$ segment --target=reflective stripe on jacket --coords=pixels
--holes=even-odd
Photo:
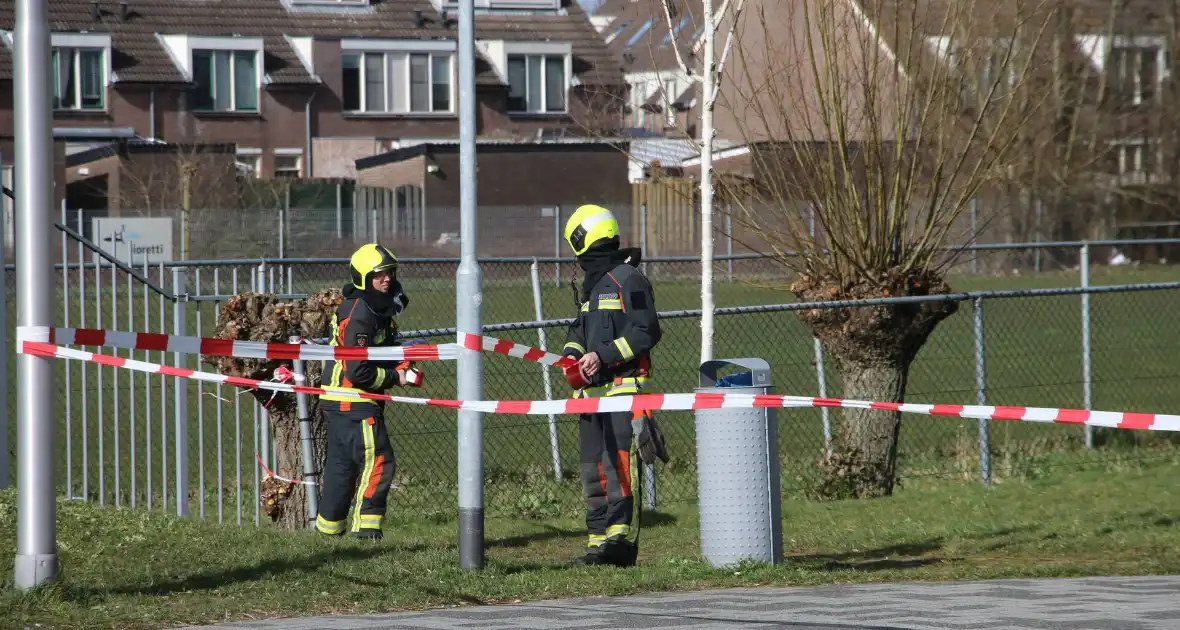
[[[590,291],[588,301],[582,305],[576,322],[570,327],[562,354],[578,358],[589,352],[596,352],[602,362],[602,366],[589,385],[578,392],[577,397],[596,397],[638,393],[646,384],[652,368],[650,352],[661,340],[661,332],[655,306],[654,292],[649,282],[636,267],[623,263],[605,275]]]
[[[383,347],[399,345],[396,321],[390,317],[381,317],[360,297],[342,300],[331,320],[331,346],[356,346]],[[328,360],[323,362],[322,383],[326,386],[342,388],[357,392],[380,393],[398,383],[395,362],[366,360]],[[348,403],[374,404],[379,401],[352,398],[341,395],[325,394],[320,400]]]

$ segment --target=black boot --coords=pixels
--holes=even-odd
[[[599,552],[599,547],[588,547],[586,553],[573,561],[573,565],[585,565],[585,566],[602,564]]]
[[[381,529],[365,528],[353,533],[353,537],[357,539],[379,541],[383,539],[383,534]]]
[[[634,567],[637,562],[638,548],[636,544],[622,537],[616,537],[609,540],[598,549],[598,563],[613,565],[619,567]]]

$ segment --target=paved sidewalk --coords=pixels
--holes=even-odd
[[[266,630],[282,628],[293,630],[389,630],[407,628],[440,629],[496,629],[519,628],[542,630],[573,628],[692,628],[698,630],[718,628],[766,629],[773,628],[832,630],[902,630],[1001,629],[1010,630],[1147,630],[1180,629],[1180,576],[1172,577],[1103,578],[936,583],[904,583],[806,588],[748,588],[610,598],[604,597],[558,600],[512,605],[463,607],[430,611],[359,616],[336,616],[223,624],[203,628]]]

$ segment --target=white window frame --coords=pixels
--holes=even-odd
[[[1164,156],[1162,142],[1150,142],[1143,138],[1128,138],[1109,142],[1117,153],[1118,161],[1118,178],[1121,183],[1129,184],[1155,182],[1163,177]]]
[[[529,103],[524,110],[507,109],[509,115],[552,115],[556,116],[567,115],[570,110],[569,98],[572,84],[572,55],[565,50],[557,51],[539,50],[535,52],[523,47],[506,49],[505,62],[505,73],[509,76],[508,67],[513,58],[520,57],[525,58],[526,74],[526,83],[528,62],[530,57],[540,57],[542,61],[541,83],[540,90],[541,102],[537,108],[533,108]],[[545,69],[545,63],[549,57],[558,57],[562,59],[563,64],[564,94],[562,110],[547,110],[547,79]],[[528,85],[525,89],[525,99],[528,99]]]
[[[679,94],[678,93],[679,82],[674,78],[663,78],[661,89],[664,95],[664,121],[665,127],[675,127],[678,123],[677,112],[675,106],[675,102]]]
[[[342,46],[342,69],[344,56],[355,56],[359,58],[359,109],[343,109],[346,115],[451,116],[456,112],[455,53],[448,47],[414,47],[410,46],[388,49],[371,46]],[[364,60],[364,55],[382,55],[382,83],[385,94],[384,109],[371,111],[367,109],[367,70]],[[411,57],[415,55],[427,55],[428,83],[428,109],[424,111],[413,111],[411,68]],[[446,109],[436,110],[434,106],[434,57],[447,57],[448,104]],[[405,85],[394,86],[394,72],[399,65]]]
[[[554,11],[561,8],[560,0],[473,0],[473,6],[478,9],[503,10],[547,10]],[[460,4],[459,0],[431,0],[436,9],[458,10]]]
[[[251,170],[251,173],[254,178],[261,178],[262,174],[261,148],[246,148],[240,147],[236,150],[235,161],[239,164],[245,166]]]
[[[108,68],[109,48],[90,46],[62,46],[54,45],[52,49],[53,57],[57,62],[51,69],[51,74],[50,78],[53,83],[53,92],[56,93],[60,84],[58,72],[64,54],[69,54],[73,59],[73,84],[72,104],[68,106],[63,103],[67,100],[62,98],[63,106],[54,107],[55,111],[86,112],[106,112],[108,98],[107,89],[109,73]],[[80,60],[83,52],[97,52],[99,56],[99,76],[100,104],[95,107],[83,107],[82,102],[82,74]]]
[[[257,108],[253,109],[235,109],[225,110],[189,108],[199,114],[216,113],[243,114],[261,114],[263,106],[262,88],[267,82],[263,60],[264,38],[260,37],[228,36],[206,36],[156,33],[156,38],[185,78],[192,82],[194,78],[194,63],[195,53],[204,52],[242,52],[254,54],[254,70]],[[236,86],[231,72],[231,104],[236,105]]]
[[[1006,96],[1008,91],[1001,89],[1006,85],[1009,91],[1015,88],[1017,81],[1017,71],[1021,52],[1019,41],[1011,38],[996,38],[989,41],[990,46],[986,57],[981,57],[976,64],[975,73],[960,60],[963,53],[979,55],[983,52],[983,48],[976,50],[949,36],[935,36],[927,38],[927,42],[948,65],[950,72],[962,83],[961,93],[966,100],[978,102],[991,87],[994,80],[993,69],[1011,46],[1006,73],[1006,80],[1001,80],[997,86],[997,91],[990,100],[996,100]]]
[[[647,98],[647,81],[639,80],[631,83],[630,102],[632,110],[632,126],[635,128],[642,128],[646,122],[646,111],[644,108]]]
[[[1131,104],[1137,106],[1159,99],[1167,73],[1166,68],[1167,41],[1163,38],[1152,36],[1126,37],[1112,37],[1107,57],[1108,72],[1113,72],[1117,80],[1122,69],[1114,66],[1117,58],[1116,53],[1125,51],[1135,53],[1134,58],[1136,66],[1132,71],[1133,75],[1133,92],[1131,96]],[[1156,76],[1152,79],[1153,86],[1152,97],[1149,101],[1143,97],[1145,79],[1142,75],[1142,53],[1154,48],[1156,53],[1155,66]]]
[[[303,177],[304,165],[303,155],[301,149],[276,149],[274,152],[274,171],[276,177],[292,177],[299,178]],[[293,157],[295,165],[294,169],[286,169],[280,170],[279,163],[280,159],[292,159]]]
[[[211,65],[215,77],[217,72],[216,59],[216,53],[228,53],[231,57],[228,65],[230,74],[229,83],[230,92],[229,97],[229,107],[225,109],[218,109],[215,104],[212,108],[200,108],[192,107],[194,111],[202,113],[210,112],[217,113],[257,113],[261,111],[261,93],[257,86],[261,72],[260,55],[257,51],[245,49],[236,50],[201,48],[194,48],[191,52],[193,66],[195,69],[195,56],[204,53],[209,53],[211,57]],[[254,68],[255,104],[254,108],[243,108],[238,106],[237,66],[235,62],[237,54],[251,55]],[[216,78],[211,83],[211,88],[216,102]]]
[[[102,73],[103,107],[87,109],[57,109],[54,111],[78,111],[101,112],[109,110],[109,97],[108,88],[116,79],[111,64],[111,35],[107,33],[54,32],[50,34],[51,49],[79,49],[102,50],[102,60],[101,67]],[[0,40],[11,50],[15,50],[15,32],[10,30],[0,30]],[[51,68],[50,80],[54,77]]]

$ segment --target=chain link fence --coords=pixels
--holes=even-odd
[[[1069,407],[1166,413],[1180,407],[1175,357],[1180,341],[1168,319],[1180,304],[1180,289],[1169,266],[1092,265],[1086,281],[1098,289],[1086,298],[1079,289],[1044,290],[1083,282],[1077,271],[1016,276],[952,275],[952,287],[981,292],[947,299],[963,300],[960,311],[939,326],[911,368],[906,398],[911,402]],[[265,411],[238,390],[62,360],[57,366],[59,445],[58,481],[63,495],[77,500],[176,511],[177,429],[188,464],[184,504],[194,516],[237,523],[260,522],[256,492],[269,439]],[[63,233],[58,277],[59,325],[209,336],[223,300],[251,289],[298,296],[346,281],[346,259],[201,261],[123,268],[95,258],[91,247]],[[841,377],[793,312],[788,277],[774,262],[752,257],[718,261],[716,357],[762,357],[772,364],[776,393],[841,397]],[[576,417],[485,416],[486,505],[490,516],[530,518],[580,513]],[[569,259],[505,259],[484,261],[484,319],[491,335],[534,346],[560,347],[566,331],[560,319],[575,314],[569,281],[581,274]],[[392,405],[386,417],[397,460],[391,513],[452,519],[457,499],[455,414],[448,410]],[[1175,435],[1013,422],[987,422],[990,475],[995,479],[1035,475],[1049,466],[1145,456],[1174,449]],[[660,392],[690,392],[697,384],[699,336],[699,260],[672,258],[647,261],[666,334],[654,357],[653,389]],[[901,482],[936,476],[978,484],[981,473],[979,422],[908,415],[903,420],[898,457]],[[412,301],[399,325],[410,335],[448,342],[454,317],[456,259],[405,259],[399,272]],[[839,409],[779,410],[782,489],[787,496],[807,497],[817,481],[826,440],[840,420]],[[693,417],[689,412],[664,412],[657,415],[669,438],[672,461],[656,467],[656,507],[695,500],[696,480]],[[484,380],[487,399],[546,399],[542,366],[487,354]],[[411,394],[452,399],[457,388],[454,363],[428,363],[426,387]],[[202,369],[194,357],[101,349],[105,353]],[[15,316],[14,271],[8,267],[6,304],[11,322]],[[7,338],[9,375],[15,374],[15,337],[11,326]],[[555,374],[549,396],[566,397],[565,381]],[[9,418],[14,417],[15,388],[9,388]],[[550,424],[556,428],[557,460],[553,458]],[[187,395],[178,406],[178,385]]]
[[[421,197],[387,190],[331,182],[294,184],[292,190],[270,194],[274,201],[235,208],[220,207],[124,209],[115,214],[106,209],[62,210],[60,222],[109,249],[93,231],[95,220],[114,221],[147,218],[167,220],[173,259],[216,261],[289,257],[345,258],[361,244],[378,240],[405,259],[443,259],[459,257],[459,207],[423,204]],[[1080,237],[1072,232],[1005,229],[1006,206],[985,207],[974,203],[948,238],[956,273],[1007,275],[1075,270],[1081,262],[1080,242],[1059,239]],[[487,258],[523,257],[562,258],[569,253],[560,236],[565,222],[576,208],[557,204],[481,205],[478,215],[478,255]],[[656,206],[630,199],[595,200],[611,208],[620,223],[625,246],[640,248],[646,257],[700,257],[701,232],[699,207],[674,195]],[[1180,258],[1180,223],[1166,223],[1153,227],[1117,226],[1105,231],[1119,240],[1092,241],[1091,263],[1154,264]],[[731,260],[717,270],[718,277],[743,277],[784,269],[758,254],[772,250],[764,237],[743,226],[740,211],[721,205],[714,210],[714,245],[716,254]],[[823,228],[811,218],[812,230],[821,245],[825,243]],[[783,234],[773,247],[785,251],[794,247]],[[165,238],[155,233],[146,236],[155,244]],[[808,218],[810,211],[804,203],[798,212]]]

